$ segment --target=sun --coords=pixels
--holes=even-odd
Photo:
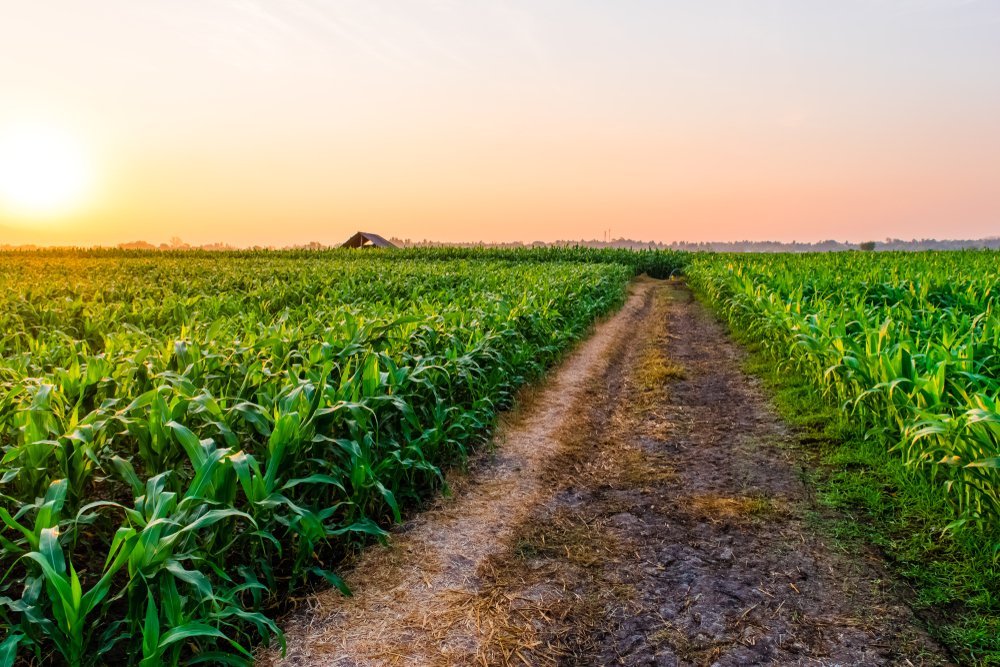
[[[73,213],[85,204],[93,186],[94,175],[84,147],[70,135],[55,127],[29,124],[0,128],[0,209],[17,219],[38,220],[55,218]]]

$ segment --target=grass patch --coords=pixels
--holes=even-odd
[[[655,292],[653,307],[654,328],[646,342],[633,373],[633,377],[640,391],[644,393],[661,392],[665,389],[665,384],[671,380],[685,379],[685,368],[670,359],[665,353],[668,336],[666,321],[670,299],[669,293],[661,287]]]
[[[764,520],[783,514],[787,511],[782,505],[779,499],[766,497],[762,495],[736,496],[722,496],[714,494],[704,494],[688,497],[687,502],[687,509],[696,515],[701,516],[713,522],[736,519],[753,520],[751,519]]]
[[[645,392],[661,390],[668,380],[683,379],[685,375],[683,367],[669,360],[659,346],[650,346],[642,357],[635,375],[639,388]]]

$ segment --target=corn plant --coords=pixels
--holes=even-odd
[[[336,571],[339,560],[354,548],[383,537],[388,526],[443,483],[443,471],[487,438],[497,412],[509,406],[517,387],[539,376],[599,316],[622,302],[627,281],[640,271],[666,277],[682,268],[683,254],[560,248],[539,251],[425,250],[378,255],[348,251],[315,252],[147,253],[112,251],[0,253],[0,559],[4,575],[0,583],[0,666],[22,661],[78,665],[247,664],[255,642],[284,641],[272,619],[293,589],[325,582],[348,592]]]
[[[722,255],[694,259],[686,268],[692,282],[736,327],[767,349],[773,358],[807,378],[901,456],[903,461],[939,483],[942,494],[950,500],[956,513],[949,529],[985,531],[987,535],[1000,536],[1000,345],[1000,256],[994,251],[967,251],[951,253],[849,253],[818,255]],[[995,537],[996,550],[1000,555],[1000,537]]]

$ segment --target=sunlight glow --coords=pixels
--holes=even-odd
[[[59,217],[75,212],[84,205],[93,187],[93,169],[82,145],[71,136],[54,127],[26,124],[0,129],[0,210],[15,219],[34,221]]]

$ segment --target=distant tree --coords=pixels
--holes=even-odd
[[[121,249],[153,250],[157,249],[154,245],[144,241],[136,241],[134,242],[122,243],[117,246]]]
[[[868,241],[860,244],[860,250],[867,252],[871,252],[875,250],[876,244],[874,241]]]

